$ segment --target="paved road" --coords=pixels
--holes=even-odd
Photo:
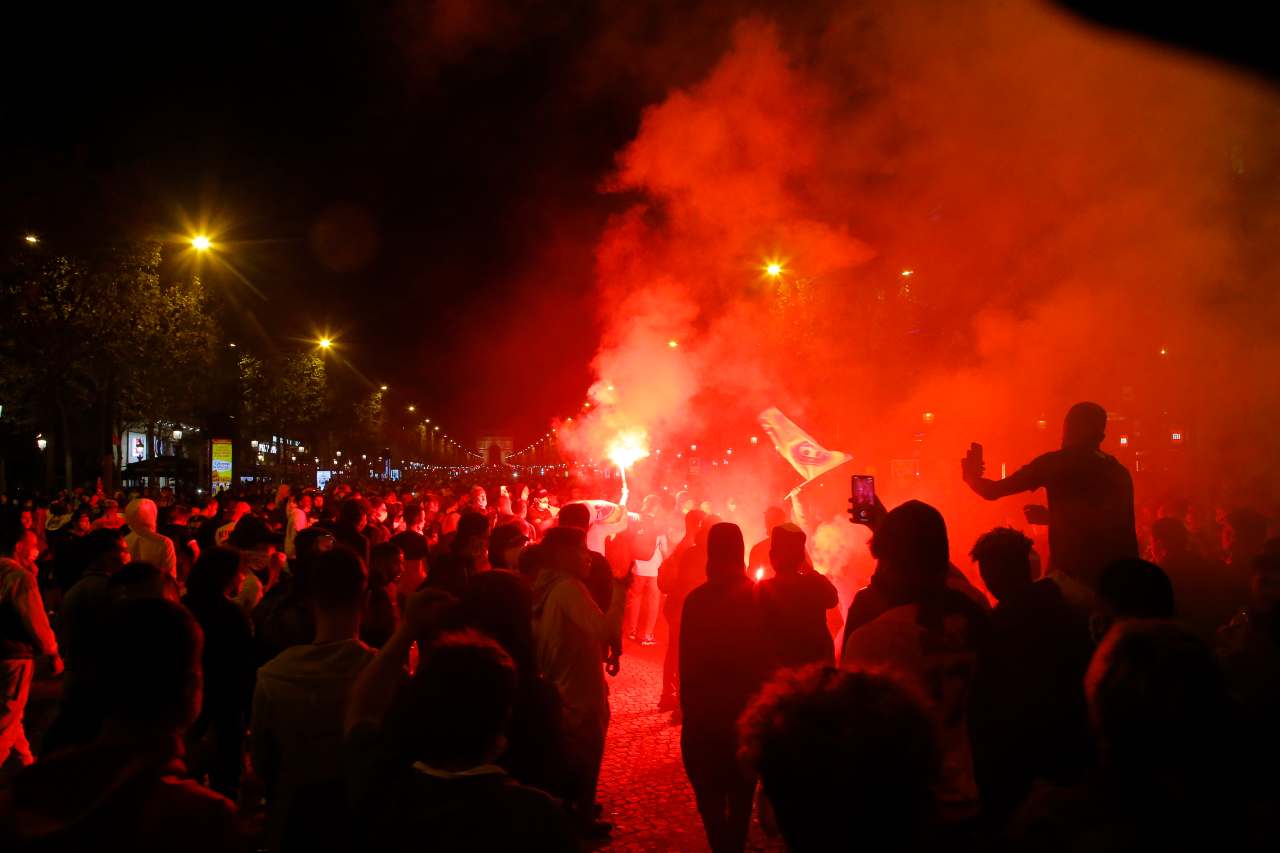
[[[648,649],[627,641],[620,675],[610,681],[612,714],[602,772],[599,797],[606,810],[606,818],[616,824],[611,843],[600,849],[613,851],[708,851],[692,792],[680,761],[680,727],[671,724],[671,714],[657,711],[665,643]],[[754,818],[749,851],[778,851],[786,849],[779,843],[768,843]]]

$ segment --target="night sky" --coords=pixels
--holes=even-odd
[[[261,295],[224,267],[203,271],[229,304],[225,324],[254,347],[295,346],[330,331],[355,370],[337,378],[352,388],[384,382],[461,439],[492,429],[527,441],[582,401],[599,332],[592,279],[593,245],[610,214],[625,209],[629,199],[601,191],[618,151],[635,135],[644,107],[703,74],[724,49],[732,22],[751,10],[786,16],[794,30],[820,18],[824,4],[631,2],[460,0],[374,3],[351,1],[301,5],[272,3],[156,6],[154,10],[55,8],[6,9],[0,221],[8,235],[36,232],[52,247],[96,240],[180,235],[188,222],[209,230],[230,263]]]
[[[47,244],[181,234],[187,222],[208,228],[230,263],[263,294],[257,297],[226,268],[203,272],[228,299],[227,326],[259,348],[291,345],[329,329],[353,367],[372,383],[386,382],[460,439],[493,429],[526,440],[581,403],[598,334],[592,284],[592,245],[607,216],[627,202],[599,191],[617,152],[635,132],[642,108],[682,76],[697,75],[715,56],[714,41],[655,72],[644,65],[643,42],[672,42],[660,16],[601,3],[344,3],[215,5],[197,14],[98,12],[38,12],[7,20],[3,189],[5,233],[38,232]],[[609,43],[613,37],[632,44],[615,65]],[[714,17],[697,32],[721,30]]]

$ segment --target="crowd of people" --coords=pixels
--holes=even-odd
[[[960,463],[963,479],[986,500],[1043,487],[1050,546],[1044,562],[1021,530],[997,527],[967,549],[982,585],[960,572],[943,514],[918,500],[870,513],[873,577],[842,609],[838,588],[812,564],[804,522],[773,506],[766,515],[767,537],[748,551],[741,527],[687,493],[646,496],[637,507],[519,484],[454,482],[417,486],[331,482],[324,491],[293,487],[184,500],[169,489],[110,497],[88,488],[47,503],[4,506],[0,555],[0,846],[5,850],[578,850],[606,843],[611,831],[597,790],[610,720],[609,679],[626,666],[624,651],[668,640],[661,693],[651,699],[680,725],[681,756],[712,851],[743,851],[753,816],[790,849],[971,850],[1273,849],[1280,672],[1280,539],[1269,539],[1267,518],[1242,511],[1225,518],[1216,542],[1172,502],[1139,540],[1129,472],[1100,450],[1107,415],[1084,403],[1067,415],[1062,446],[1002,480],[987,480],[978,446]],[[33,714],[32,684],[56,686],[52,715]]]

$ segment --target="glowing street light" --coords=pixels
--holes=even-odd
[[[37,437],[36,442],[38,449],[43,452],[47,449],[48,443],[47,439],[40,433]]]
[[[193,248],[200,252],[208,251],[212,245],[210,238],[207,236],[202,234],[200,235],[196,235],[191,238],[191,244]]]
[[[326,350],[331,348],[333,342],[330,338],[324,337],[318,341],[318,346],[322,349]]]
[[[389,389],[388,385],[384,384],[380,386],[380,391],[385,392],[389,390]]]
[[[412,413],[416,411],[416,407],[412,404],[407,407],[408,412]]]
[[[766,275],[772,278],[777,278],[783,273],[783,267],[781,263],[776,261],[771,261],[765,265],[764,270]]]
[[[678,342],[674,339],[668,340],[668,347],[673,349],[678,347]]]
[[[26,243],[30,245],[35,245],[39,243],[39,238],[34,234],[26,234],[23,239]]]

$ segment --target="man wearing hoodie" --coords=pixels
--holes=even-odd
[[[547,679],[558,688],[562,700],[566,737],[573,753],[571,758],[578,782],[575,806],[579,819],[589,834],[606,834],[611,825],[593,820],[595,797],[610,714],[607,685],[602,664],[609,641],[619,633],[626,599],[625,582],[617,581],[607,613],[597,606],[585,584],[592,563],[583,529],[559,527],[548,530],[542,545],[549,561],[535,582],[533,615],[538,664]]]
[[[132,560],[151,563],[165,573],[177,580],[177,565],[175,548],[171,539],[157,532],[157,506],[152,500],[143,498],[134,500],[127,505],[125,515],[127,524],[131,532],[126,536],[126,541]]]
[[[745,577],[745,549],[741,530],[733,523],[717,523],[708,530],[706,549],[706,582],[690,592],[684,602],[679,639],[679,695],[683,720],[681,754],[711,849],[717,853],[743,850],[747,838],[756,776],[743,770],[737,760],[737,719],[774,669],[752,583]]]
[[[317,628],[313,643],[287,649],[259,670],[253,703],[251,748],[254,767],[266,786],[268,807],[267,838],[269,850],[328,848],[350,830],[346,822],[340,759],[343,733],[343,717],[352,684],[376,653],[357,638],[367,582],[366,567],[351,549],[339,546],[316,557],[308,567],[303,595]]]

